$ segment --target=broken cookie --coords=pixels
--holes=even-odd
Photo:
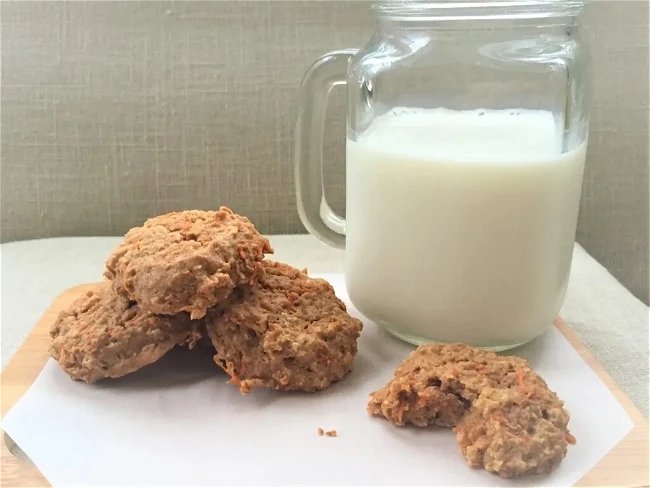
[[[573,439],[567,428],[569,416],[562,403],[524,359],[512,356],[501,356],[493,352],[461,344],[431,344],[418,347],[396,370],[393,379],[385,386],[372,394],[367,409],[369,413],[384,417],[399,427],[409,423],[422,427],[430,425],[453,427],[463,454],[472,466],[481,466],[504,477],[516,476],[526,473],[541,473],[551,471],[567,453],[567,443]]]

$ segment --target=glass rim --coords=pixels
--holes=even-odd
[[[382,19],[404,21],[441,21],[464,20],[541,19],[545,19],[578,16],[585,8],[585,0],[439,0],[435,1],[409,0],[374,1],[370,8],[375,15]]]

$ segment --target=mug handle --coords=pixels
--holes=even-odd
[[[334,212],[325,199],[322,167],[323,151],[323,140],[326,110],[329,95],[333,87],[347,83],[347,72],[349,61],[359,50],[349,49],[329,52],[312,64],[303,77],[300,88],[298,112],[295,132],[294,165],[295,186],[298,210],[302,223],[311,234],[331,246],[343,249],[345,245],[346,220]]]

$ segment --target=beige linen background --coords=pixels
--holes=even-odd
[[[373,23],[367,12],[368,1],[275,1],[160,2],[156,1],[103,2],[1,1],[2,61],[1,127],[2,133],[1,200],[1,241],[71,235],[118,235],[154,214],[186,208],[210,208],[225,204],[248,216],[266,233],[304,233],[296,210],[291,158],[294,119],[300,78],[312,60],[328,50],[362,46],[372,33]],[[578,235],[579,242],[642,300],[648,303],[648,1],[593,1],[587,10],[585,30],[592,47],[594,86],[592,127]],[[334,208],[344,213],[344,91],[339,90],[330,108],[325,156],[328,197]]]

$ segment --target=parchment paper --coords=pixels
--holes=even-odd
[[[483,471],[470,469],[462,459],[452,431],[438,428],[396,428],[383,419],[370,417],[365,410],[369,394],[390,379],[395,368],[413,348],[365,319],[349,304],[342,275],[325,275],[349,307],[349,311],[363,320],[364,326],[353,373],[343,381],[316,395],[257,390],[244,397],[212,361],[210,349],[172,351],[159,362],[124,378],[88,385],[72,380],[50,359],[35,383],[3,419],[3,428],[33,461],[53,486],[216,486],[325,485],[532,486],[570,486],[579,480],[634,427],[632,421],[604,385],[556,328],[513,353],[526,357],[565,403],[571,414],[570,428],[577,441],[559,467],[551,475],[505,480]],[[318,427],[339,432],[337,437],[317,436]]]

